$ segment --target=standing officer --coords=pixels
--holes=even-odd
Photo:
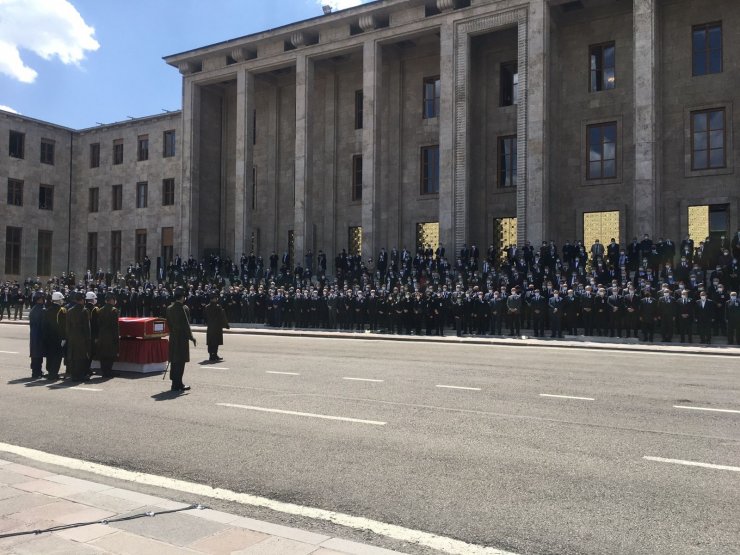
[[[65,346],[66,320],[66,309],[62,306],[64,302],[64,295],[60,292],[56,291],[51,294],[51,302],[47,304],[46,310],[44,312],[44,327],[43,331],[44,347],[44,351],[46,358],[47,379],[52,380],[58,379],[60,367],[64,354]]]
[[[230,327],[225,312],[218,302],[219,297],[217,293],[210,294],[210,301],[205,310],[205,314],[207,329],[207,344],[210,362],[219,362],[223,360],[218,354],[218,347],[223,344],[223,329],[230,329]]]
[[[81,292],[74,292],[72,296],[73,304],[66,314],[66,337],[67,345],[66,363],[68,376],[75,381],[83,381],[87,375],[91,350],[91,338],[90,319],[84,307],[85,297]]]
[[[92,374],[90,367],[92,360],[98,358],[95,349],[96,349],[98,332],[98,314],[100,309],[97,305],[97,296],[93,291],[88,291],[85,295],[85,302],[84,307],[88,314],[90,322],[90,329],[92,350],[89,355],[87,373],[88,376]],[[135,309],[132,308],[132,314],[136,315]]]
[[[44,352],[43,345],[44,298],[43,292],[36,292],[33,296],[33,300],[34,304],[29,314],[30,332],[30,351],[32,378],[34,379],[42,377],[42,369]]]
[[[172,382],[171,391],[188,391],[190,387],[183,384],[182,380],[186,363],[190,361],[189,352],[189,341],[196,345],[190,326],[189,309],[184,305],[185,291],[179,286],[174,293],[174,302],[166,309],[166,319],[170,331],[169,342],[169,359],[171,366],[170,378]]]
[[[111,291],[105,295],[105,304],[99,311],[97,315],[97,322],[98,332],[95,351],[100,362],[101,373],[103,378],[110,378],[114,377],[113,364],[119,353],[119,335],[118,311],[116,307],[116,296]]]

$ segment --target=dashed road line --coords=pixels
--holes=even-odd
[[[381,379],[379,379],[359,378],[355,377],[344,377],[341,379],[345,380],[354,381],[371,382],[380,383],[385,381]]]
[[[298,376],[301,374],[297,373],[291,372],[273,371],[266,371],[266,373],[271,374],[285,375]]]
[[[4,351],[0,350],[0,354],[19,354],[18,352],[6,351]]]
[[[439,388],[453,389],[460,390],[481,391],[481,388],[471,387],[461,386],[447,385],[437,384],[436,387]]]
[[[740,467],[713,464],[694,461],[648,456],[644,456],[643,459],[651,461],[690,466],[720,470],[725,470],[737,472],[740,472]]]
[[[285,410],[236,404],[226,403],[217,403],[217,406],[236,408],[255,411],[273,413],[316,418],[330,420],[343,421],[355,423],[359,423],[372,425],[383,426],[387,424],[387,422],[359,419],[348,417],[334,416]]]
[[[740,410],[724,409],[713,408],[703,407],[685,406],[681,405],[674,405],[673,408],[682,409],[702,411],[718,412],[725,413],[729,413],[740,414]]]
[[[538,395],[541,397],[555,398],[572,399],[576,400],[595,401],[595,398],[575,396],[564,395],[550,394],[546,394],[542,393]]]

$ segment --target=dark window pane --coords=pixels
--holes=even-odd
[[[601,144],[601,129],[598,127],[591,127],[589,130],[589,146],[593,147]]]
[[[592,145],[589,150],[589,161],[597,161],[601,160],[601,150],[600,146]]]
[[[616,142],[616,125],[611,124],[603,126],[604,136],[604,142]]]
[[[714,149],[709,151],[710,155],[709,166],[712,168],[719,168],[724,167],[724,149]]]
[[[702,53],[694,56],[693,65],[693,75],[703,75],[707,73],[706,66],[706,59],[703,52]]]
[[[709,27],[708,34],[708,48],[713,49],[721,49],[721,27],[719,26]]]
[[[715,149],[719,148],[723,148],[724,144],[724,131],[720,130],[721,131],[714,131],[710,132],[709,137],[709,148]]]
[[[608,46],[604,47],[603,53],[604,59],[604,64],[603,64],[605,68],[614,68],[615,64],[615,48],[612,44]]]
[[[693,31],[692,44],[693,52],[698,53],[704,51],[706,42],[706,33],[704,29],[697,29]]]
[[[616,147],[615,143],[605,143],[604,145],[603,158],[606,160],[614,160],[616,157]]]
[[[707,115],[704,113],[697,113],[699,114],[694,114],[693,119],[694,132],[699,132],[707,130]]]
[[[601,163],[597,161],[598,162],[591,162],[589,165],[589,177],[592,178],[600,178],[601,176]]]
[[[707,139],[709,134],[705,132],[700,133],[694,133],[694,149],[704,150],[708,148]]]
[[[709,119],[710,119],[709,124],[711,130],[724,129],[724,111],[716,111],[710,112]]]
[[[611,178],[616,177],[616,164],[614,160],[604,160],[603,178]]]
[[[615,70],[612,68],[608,68],[603,71],[604,77],[604,89],[611,89],[615,88],[616,81],[615,74]]]
[[[699,151],[695,151],[694,156],[694,169],[707,169],[707,150],[701,150]]]

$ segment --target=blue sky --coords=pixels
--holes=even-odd
[[[9,108],[27,116],[74,128],[82,128],[124,120],[129,116],[138,117],[179,109],[181,104],[181,78],[177,70],[165,64],[161,57],[316,16],[322,13],[321,4],[328,3],[339,9],[359,4],[360,0],[10,0],[0,0],[0,107]]]

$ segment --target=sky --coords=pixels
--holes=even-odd
[[[181,108],[181,76],[176,69],[164,63],[162,57],[321,15],[324,3],[341,10],[369,0],[0,0],[0,110],[6,110],[71,128],[80,129],[125,120],[130,117],[143,117]]]

